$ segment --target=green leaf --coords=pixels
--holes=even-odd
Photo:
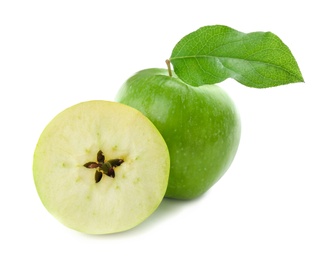
[[[274,34],[270,32],[263,32],[243,33],[226,26],[218,25],[203,27],[189,34],[180,40],[173,49],[170,60],[177,76],[187,83],[193,86],[198,86],[208,84],[213,84],[221,82],[228,78],[232,78],[249,87],[264,88],[299,82],[304,81],[300,70],[296,61],[288,47]]]

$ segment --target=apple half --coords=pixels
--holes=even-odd
[[[168,182],[170,162],[168,148],[162,136],[153,124],[139,111],[126,105],[114,102],[97,100],[80,103],[69,108],[60,113],[46,126],[39,139],[34,153],[33,170],[35,185],[39,196],[46,209],[61,222],[68,227],[81,232],[91,234],[105,234],[125,231],[138,225],[154,212],[164,197]]]

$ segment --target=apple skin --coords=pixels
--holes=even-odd
[[[168,185],[165,197],[180,199],[193,199],[203,194],[215,184],[224,174],[231,164],[236,154],[240,140],[241,128],[239,115],[233,102],[227,94],[217,85],[206,85],[198,87],[189,86],[177,77],[173,71],[173,77],[169,76],[168,70],[153,68],[140,71],[127,80],[119,90],[116,97],[117,101],[133,107],[140,111],[150,119],[165,139],[170,153],[170,173]]]

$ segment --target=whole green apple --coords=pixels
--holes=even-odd
[[[170,155],[170,175],[165,197],[181,199],[193,199],[204,193],[220,179],[232,163],[239,144],[241,131],[240,120],[235,105],[227,94],[217,85],[206,85],[195,87],[186,84],[173,73],[165,69],[158,69],[154,68],[140,71],[127,80],[120,89],[115,99],[139,110],[150,119],[163,136],[167,144]]]

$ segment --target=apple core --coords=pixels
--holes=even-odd
[[[105,162],[105,156],[104,156],[102,151],[100,150],[97,154],[97,162],[88,162],[83,165],[85,167],[91,169],[96,169],[95,176],[95,182],[98,183],[101,179],[103,175],[104,174],[110,177],[115,178],[115,172],[114,168],[119,166],[125,161],[122,159],[112,159]]]

